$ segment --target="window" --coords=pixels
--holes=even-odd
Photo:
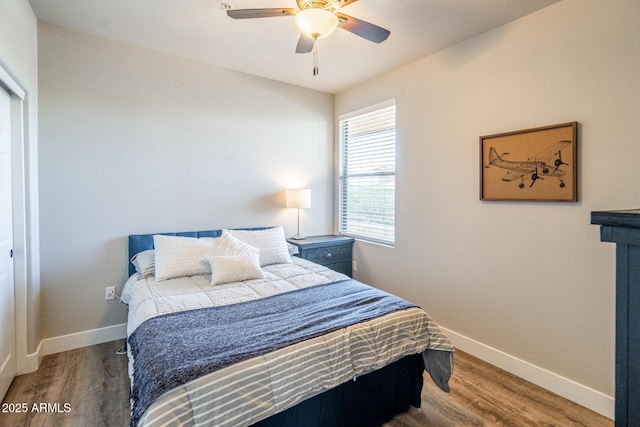
[[[339,233],[362,239],[394,246],[395,236],[395,187],[396,141],[396,102],[392,100],[344,115],[339,116],[340,159],[339,208]]]

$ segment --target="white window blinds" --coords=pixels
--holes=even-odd
[[[340,157],[339,232],[343,234],[367,240],[394,246],[395,234],[395,182],[396,148],[396,112],[395,101],[390,101],[339,117],[340,135]]]

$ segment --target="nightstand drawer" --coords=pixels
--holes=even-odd
[[[322,264],[326,267],[331,269],[335,271],[346,275],[351,276],[352,271],[351,270],[351,262],[349,259],[348,261],[332,262]]]
[[[333,246],[329,247],[305,250],[305,258],[313,262],[321,264],[326,264],[340,261],[351,258],[351,246]]]

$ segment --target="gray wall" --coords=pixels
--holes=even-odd
[[[122,286],[127,276],[127,234],[283,224],[288,235],[295,234],[296,211],[284,207],[284,188],[306,187],[312,189],[312,208],[300,212],[304,234],[330,233],[333,225],[333,96],[174,57],[39,22],[40,141],[42,317],[43,339],[127,322],[125,306],[104,300],[105,286]]]
[[[565,0],[500,28],[373,79],[336,96],[336,115],[395,97],[397,102],[398,131],[397,204],[397,243],[395,249],[358,242],[355,251],[358,279],[401,295],[424,307],[439,324],[461,335],[612,396],[614,375],[614,245],[599,242],[599,228],[590,224],[590,211],[639,207],[638,174],[640,118],[640,3],[634,0],[610,2]],[[479,201],[479,136],[568,122],[579,121],[579,203],[516,203]]]

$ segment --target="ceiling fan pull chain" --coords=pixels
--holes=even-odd
[[[317,39],[316,42],[314,44],[313,52],[314,62],[313,75],[316,76],[319,74],[318,65],[317,46]]]

